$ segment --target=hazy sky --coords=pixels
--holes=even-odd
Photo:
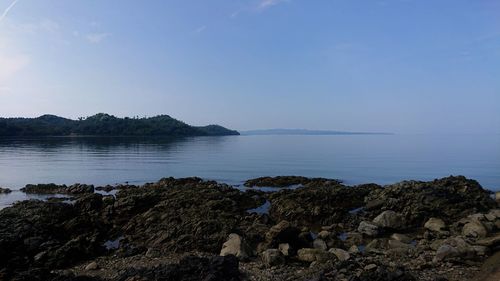
[[[409,133],[456,132],[479,133],[500,130],[500,0],[188,0],[127,1],[123,0],[0,0],[0,116],[36,116],[49,113],[73,118],[103,112],[123,116],[167,114],[192,124],[216,123],[240,130],[262,128],[298,128]]]

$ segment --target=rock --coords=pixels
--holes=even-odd
[[[323,230],[318,233],[318,238],[320,238],[324,240],[325,240],[329,239],[332,235],[333,234],[329,231]]]
[[[313,241],[313,246],[314,248],[326,251],[328,248],[327,244],[326,243],[323,239],[318,238]]]
[[[494,236],[481,239],[477,240],[474,244],[479,245],[489,247],[494,247],[500,245],[500,233],[499,233]]]
[[[158,249],[154,248],[150,248],[146,251],[145,255],[146,257],[153,258],[157,258],[161,256],[161,252]]]
[[[393,234],[389,237],[393,240],[399,241],[403,243],[410,244],[412,241],[412,239],[404,234],[395,233]]]
[[[435,255],[434,261],[440,261],[447,260],[453,258],[459,257],[462,259],[467,259],[475,257],[476,253],[473,247],[466,242],[463,238],[457,237],[452,237],[443,241],[443,242],[436,252],[436,257]]]
[[[391,249],[408,249],[413,248],[413,246],[409,244],[401,242],[401,241],[390,239],[392,240],[388,240],[387,247]]]
[[[384,238],[380,239],[374,239],[369,243],[367,244],[365,248],[367,252],[374,253],[378,253],[382,254],[388,247],[388,240]]]
[[[231,233],[228,238],[228,240],[224,243],[220,252],[220,256],[234,255],[235,256],[239,259],[241,260],[245,260],[249,258],[251,250],[250,248],[239,234]]]
[[[356,254],[360,253],[358,246],[354,245],[353,245],[349,248],[348,252],[352,254]]]
[[[483,246],[472,246],[472,247],[474,251],[477,256],[486,256],[488,254],[489,250],[487,247]]]
[[[279,187],[277,188],[289,187],[294,185],[319,184],[340,184],[340,181],[335,179],[315,178],[310,178],[299,176],[278,176],[276,177],[263,177],[247,180],[244,184],[244,186],[249,187]]]
[[[380,227],[391,229],[398,229],[402,228],[403,224],[403,222],[401,216],[395,212],[390,210],[388,210],[383,212],[376,217],[374,218],[373,223],[379,226]]]
[[[442,245],[436,252],[436,254],[434,260],[436,262],[442,261],[449,258],[457,257],[459,256],[459,252],[456,248],[449,245]]]
[[[285,263],[285,259],[283,255],[280,250],[276,249],[269,249],[264,251],[261,255],[261,257],[262,261],[265,266],[270,267],[283,264]]]
[[[286,257],[290,256],[292,255],[292,251],[291,246],[287,243],[281,243],[278,248],[282,254]]]
[[[405,221],[405,227],[411,228],[421,227],[429,217],[437,217],[447,221],[456,221],[469,215],[480,212],[484,212],[497,207],[497,203],[490,197],[490,192],[482,188],[480,184],[476,181],[468,179],[462,176],[451,176],[449,177],[427,182],[417,181],[404,181],[400,183],[389,185],[382,188],[372,190],[369,195],[365,197],[365,202],[377,201],[379,204],[368,211],[374,212],[378,211],[389,210],[395,211],[403,217]]]
[[[379,233],[379,227],[376,225],[366,221],[362,221],[359,225],[357,230],[361,233],[365,234],[366,235],[371,236],[373,237],[378,235]]]
[[[296,225],[330,225],[336,223],[347,222],[353,218],[348,211],[364,206],[364,196],[368,194],[371,188],[365,187],[347,187],[337,183],[329,181],[320,184],[312,183],[307,184],[303,187],[293,190],[282,190],[269,195],[269,199],[271,206],[269,213],[270,217],[275,221],[286,220]]]
[[[292,247],[299,248],[303,243],[301,238],[299,238],[300,230],[297,228],[292,226],[289,222],[284,220],[273,226],[270,229],[265,235],[265,239],[271,247],[276,247],[282,243],[289,243]]]
[[[464,236],[474,238],[483,238],[487,236],[488,235],[488,231],[485,227],[480,221],[476,220],[471,220],[473,221],[469,222],[463,226],[462,233]]]
[[[494,209],[490,210],[488,214],[492,215],[496,217],[496,219],[500,219],[500,209]]]
[[[364,269],[368,271],[370,271],[376,269],[378,266],[375,264],[370,264],[364,267]]]
[[[424,224],[424,228],[434,232],[443,232],[446,227],[446,225],[444,221],[438,218],[431,218]]]
[[[86,271],[90,271],[99,269],[99,267],[97,263],[96,262],[92,262],[88,264],[85,268]]]
[[[8,188],[4,188],[0,187],[0,194],[6,194],[11,193],[11,190]]]
[[[338,259],[338,260],[343,261],[349,260],[351,258],[349,252],[346,251],[342,249],[337,248],[333,248],[328,251],[329,252],[335,255]],[[357,251],[357,246],[356,249]]]
[[[67,194],[76,195],[88,193],[94,193],[94,186],[92,185],[81,184],[77,183],[70,186],[62,185],[57,185],[52,183],[50,184],[36,184],[38,185],[29,184],[20,190],[29,194]]]
[[[498,192],[496,192],[495,195],[495,200],[500,203],[500,191]]]
[[[344,244],[349,247],[350,246],[356,245],[356,246],[364,244],[363,234],[356,232],[348,232],[343,234],[341,240],[343,240]]]
[[[308,262],[312,262],[316,261],[321,263],[331,259],[332,255],[325,251],[320,249],[310,248],[302,248],[297,251],[297,258],[301,261]]]

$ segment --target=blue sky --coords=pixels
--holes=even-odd
[[[49,113],[75,118],[101,112],[124,116],[168,114],[191,124],[217,123],[240,130],[263,128],[299,128],[362,131],[386,131],[400,133],[483,133],[498,130],[500,122],[500,1],[496,0],[280,0],[159,0],[155,1],[47,0],[0,0],[0,116],[36,116]]]

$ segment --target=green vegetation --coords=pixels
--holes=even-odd
[[[102,113],[86,118],[79,118],[79,120],[73,120],[51,115],[44,115],[37,118],[0,118],[0,136],[67,136],[74,135],[97,136],[206,136],[229,135],[239,135],[237,131],[227,129],[221,126],[215,125],[200,127],[191,126],[173,118],[167,115],[163,115],[147,118],[118,118],[114,116]]]

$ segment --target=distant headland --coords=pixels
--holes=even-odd
[[[0,118],[0,137],[22,137],[45,136],[172,136],[176,137],[187,136],[209,136],[240,135],[237,131],[228,129],[218,125],[198,126],[191,126],[183,122],[166,115],[145,118],[133,117],[120,118],[104,113],[100,113],[89,117],[74,120],[53,115],[45,115],[35,118]]]
[[[391,135],[394,133],[380,132],[354,132],[342,131],[320,130],[296,129],[265,129],[261,130],[252,130],[239,132],[243,135]]]

